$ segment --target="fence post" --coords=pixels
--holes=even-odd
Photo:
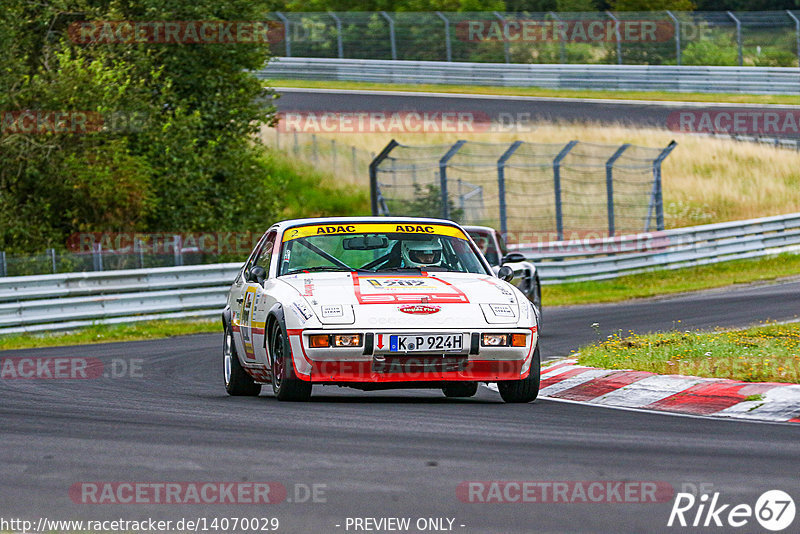
[[[397,53],[395,33],[394,22],[393,20],[386,11],[381,11],[380,13],[387,21],[389,25],[390,39],[391,50],[392,60],[397,60]]]
[[[613,237],[615,234],[615,221],[613,195],[613,166],[616,161],[631,144],[624,144],[606,161],[606,176],[607,198],[608,224],[609,237]]]
[[[336,144],[334,139],[331,139],[331,144],[332,160],[334,173],[336,172],[337,162],[337,155]]]
[[[796,47],[798,59],[798,65],[800,68],[800,21],[790,10],[786,10],[786,11],[790,18],[794,21],[795,25],[796,43]]]
[[[730,11],[726,11],[727,15],[735,22],[736,26],[737,39],[738,55],[738,65],[743,66],[742,42],[741,33],[741,21]]]
[[[6,277],[8,272],[7,268],[6,257],[6,253],[3,249],[3,251],[0,251],[0,277]]]
[[[377,177],[377,170],[382,161],[387,158],[389,154],[399,143],[393,139],[383,148],[383,149],[378,155],[373,158],[369,165],[370,188],[371,196],[371,210],[373,216],[381,215],[379,212],[379,202],[380,192]],[[382,214],[388,216],[388,212]]]
[[[498,187],[500,226],[500,230],[504,240],[507,236],[507,208],[506,201],[505,178],[505,168],[506,162],[521,145],[522,141],[517,140],[501,155],[497,162]]]
[[[311,134],[312,140],[312,159],[314,163],[318,163],[317,145],[316,134]]]
[[[284,25],[284,29],[285,49],[286,57],[292,57],[291,50],[291,41],[290,22],[286,16],[280,12],[276,11],[275,14],[280,18]]]
[[[560,33],[558,33],[559,37],[558,42],[559,40],[560,56],[560,63],[563,64],[567,63],[566,58],[565,44],[560,37]],[[554,19],[554,20],[560,24],[562,21],[555,12],[551,11],[547,13]],[[557,34],[554,31],[553,34]]]
[[[297,132],[295,129],[292,133],[293,133],[293,149],[296,156],[297,156],[299,152],[299,148]]]
[[[352,174],[354,178],[356,174],[357,163],[356,148],[356,147],[351,145],[352,170]]]
[[[100,243],[96,243],[93,249],[93,271],[103,271],[102,246]]]
[[[673,20],[675,34],[676,54],[676,60],[677,66],[681,66],[681,46],[680,33],[681,29],[680,22],[673,14],[670,10],[666,10],[667,15]]]
[[[439,11],[435,11],[436,15],[444,22],[445,35],[446,57],[446,61],[451,62],[452,60],[452,53],[450,35],[450,24],[449,19]]]
[[[342,29],[341,20],[333,11],[327,11],[328,15],[333,19],[336,25],[337,35],[337,46],[338,58],[343,59],[343,48]]]
[[[572,140],[562,149],[553,161],[553,172],[554,182],[555,204],[557,235],[557,240],[559,241],[563,240],[563,217],[561,199],[560,166],[562,161],[573,147],[578,144],[578,140]]]
[[[508,39],[503,38],[503,42],[505,63],[510,63],[510,55]],[[494,10],[493,14],[501,21],[503,29],[504,36],[507,32],[505,18],[501,14]]]
[[[623,62],[621,44],[621,37],[619,29],[619,20],[609,11],[604,12],[614,21],[615,25],[615,35],[618,64],[622,66]]]
[[[57,271],[56,266],[56,258],[55,249],[53,248],[48,248],[46,252],[50,256],[51,264],[51,269],[53,274],[56,274]]]
[[[445,154],[439,161],[440,181],[442,204],[441,211],[443,219],[449,219],[450,215],[448,194],[447,189],[447,182],[446,169],[449,161],[467,141],[462,140],[458,140],[455,144],[451,146]]]
[[[656,222],[658,231],[663,231],[664,227],[663,200],[661,174],[661,163],[677,145],[676,141],[672,140],[667,147],[665,147],[653,162],[653,173],[654,179],[653,184],[644,231],[649,231],[649,226],[652,215],[654,207],[656,211]]]

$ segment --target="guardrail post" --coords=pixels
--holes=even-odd
[[[630,145],[631,144],[624,144],[617,149],[617,151],[606,161],[606,176],[607,198],[608,224],[609,237],[613,237],[615,234],[615,220],[613,194],[613,166],[617,160]]]
[[[280,12],[276,11],[275,14],[280,18],[284,25],[285,52],[286,57],[292,57],[291,50],[291,40],[290,21],[285,15]]]
[[[505,167],[508,160],[518,148],[522,145],[522,141],[517,140],[502,154],[497,163],[498,187],[500,226],[500,230],[504,240],[507,238],[507,211],[506,200],[505,177]]]
[[[726,11],[727,15],[735,22],[736,26],[737,39],[738,55],[738,65],[743,66],[742,42],[741,31],[741,21],[730,11]]]
[[[555,204],[557,235],[557,240],[563,240],[563,217],[561,199],[560,167],[562,161],[573,147],[578,144],[578,140],[572,140],[562,149],[553,161],[553,174],[554,182]]]
[[[510,55],[508,39],[506,38],[507,32],[507,28],[505,18],[501,14],[494,10],[493,14],[501,21],[503,30],[503,39],[504,53],[505,63],[510,63]]]
[[[444,22],[445,40],[446,52],[446,59],[448,62],[452,62],[452,53],[450,35],[450,22],[448,18],[439,11],[435,11],[436,15]]]
[[[794,21],[795,25],[796,43],[796,47],[798,59],[798,65],[800,68],[800,21],[790,10],[786,10],[786,11],[790,18]]]
[[[649,227],[652,216],[653,209],[655,208],[656,212],[657,231],[664,231],[663,197],[662,193],[661,164],[663,161],[678,144],[673,140],[664,148],[659,155],[653,162],[653,173],[654,179],[651,193],[651,197],[648,208],[648,212],[644,230],[645,232],[649,231]]]
[[[449,219],[450,215],[448,194],[447,189],[447,180],[446,169],[449,161],[467,141],[460,140],[450,147],[450,148],[440,160],[439,165],[440,183],[442,203],[441,211],[443,219]]]
[[[392,139],[383,149],[378,155],[373,158],[369,165],[370,190],[371,196],[371,211],[373,216],[384,215],[389,215],[388,210],[386,210],[382,200],[377,177],[377,171],[378,167],[388,156],[391,151],[400,144],[396,140]],[[384,209],[384,213],[379,213],[379,207],[382,203]]]
[[[565,43],[560,39],[561,34],[558,32],[559,37],[558,42],[559,40],[560,56],[560,63],[563,64],[567,63],[566,56]],[[555,12],[551,11],[547,13],[556,21],[559,25],[562,21]],[[557,32],[552,32],[555,34]]]
[[[394,22],[393,20],[386,11],[381,11],[380,13],[387,21],[389,25],[390,40],[392,60],[397,60],[397,52],[396,43]]]
[[[57,274],[56,258],[55,249],[53,248],[49,248],[48,250],[47,248],[47,253],[50,257],[51,263],[51,269],[53,274]]]
[[[0,277],[6,277],[8,272],[7,268],[6,257],[6,253],[3,249],[3,251],[0,251]]]
[[[677,19],[670,10],[666,10],[666,14],[670,17],[673,22],[675,34],[676,54],[676,62],[679,67],[681,64],[681,45],[680,34],[681,28],[679,19]]]
[[[92,257],[93,255],[93,271],[103,271],[102,250],[102,245],[99,243],[95,243],[93,246]]]
[[[618,64],[622,66],[623,62],[621,44],[621,37],[619,29],[619,20],[609,11],[604,12],[614,21],[615,25],[615,33],[616,45]]]
[[[328,15],[335,21],[337,32],[337,46],[338,58],[343,58],[343,46],[342,27],[341,20],[333,11],[327,11]]]

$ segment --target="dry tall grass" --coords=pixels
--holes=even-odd
[[[403,144],[414,145],[446,144],[462,139],[486,142],[510,142],[518,139],[530,142],[565,143],[573,139],[588,142],[611,144],[629,143],[649,147],[664,147],[674,138],[679,144],[663,164],[663,179],[666,227],[677,227],[789,213],[800,212],[800,152],[747,142],[676,133],[659,129],[634,129],[629,127],[586,124],[539,124],[530,132],[501,132],[462,134],[399,134],[375,133],[318,135],[319,140],[335,140],[338,146],[353,145],[366,152],[379,152],[392,137]],[[351,172],[335,172],[331,158],[320,155],[317,166],[322,170],[358,184],[368,184],[366,174],[353,177]],[[264,141],[274,145],[274,132],[266,129],[263,134]],[[289,135],[281,134],[287,143]]]

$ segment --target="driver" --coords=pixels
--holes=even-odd
[[[442,245],[438,237],[431,240],[419,241],[402,241],[401,254],[404,267],[415,267],[419,268],[435,266],[442,266]]]

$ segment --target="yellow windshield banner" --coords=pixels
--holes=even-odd
[[[455,237],[460,239],[467,240],[465,234],[459,229],[448,225],[428,224],[396,223],[354,223],[350,224],[325,224],[305,226],[287,229],[283,235],[283,242],[299,238],[321,235],[375,234],[400,233]]]

